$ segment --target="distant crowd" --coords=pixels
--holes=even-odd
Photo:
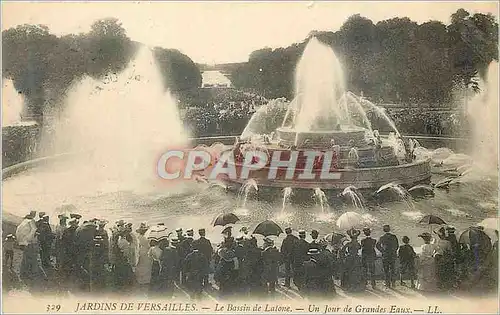
[[[117,292],[121,294],[141,294],[166,297],[173,296],[175,288],[183,288],[193,299],[200,298],[204,290],[217,290],[219,297],[273,295],[278,285],[296,290],[303,296],[334,296],[338,284],[344,291],[357,292],[379,285],[375,267],[377,260],[381,259],[383,270],[383,284],[390,288],[403,285],[425,292],[449,292],[457,290],[479,290],[483,292],[496,290],[498,275],[498,236],[493,244],[480,227],[470,227],[468,240],[459,242],[451,225],[435,230],[436,238],[427,231],[418,236],[425,241],[420,250],[415,251],[408,236],[404,236],[400,239],[392,233],[389,225],[383,225],[383,235],[378,239],[371,238],[371,228],[359,230],[352,228],[344,233],[333,233],[321,238],[317,230],[309,231],[299,230],[296,236],[291,227],[285,229],[286,236],[279,247],[271,237],[265,237],[261,248],[253,234],[244,226],[236,237],[231,226],[226,226],[222,232],[224,239],[216,246],[207,238],[205,229],[198,229],[196,238],[193,229],[176,228],[175,233],[166,233],[167,228],[161,224],[150,228],[145,222],[136,227],[120,219],[107,229],[108,221],[96,219],[82,221],[79,214],[59,215],[59,223],[53,230],[47,214],[30,212],[18,226],[15,234],[8,234],[3,242],[4,256],[4,268],[13,273],[19,268],[19,279],[32,293],[53,290],[61,294],[84,292]],[[22,259],[14,269],[14,251],[18,246],[22,251]],[[45,286],[49,277],[56,284],[51,288]],[[283,277],[285,282],[278,284],[278,279]],[[305,240],[308,233],[313,241]]]

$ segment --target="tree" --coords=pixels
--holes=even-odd
[[[155,47],[153,51],[156,61],[162,73],[165,88],[171,91],[181,93],[186,93],[201,86],[202,78],[199,68],[188,56],[175,49],[167,49],[159,47]]]

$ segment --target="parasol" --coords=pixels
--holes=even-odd
[[[145,232],[144,237],[149,240],[155,240],[159,242],[160,241],[169,237],[172,232],[168,232],[166,226],[162,225],[156,225],[151,227]]]
[[[364,227],[367,223],[367,220],[361,215],[355,212],[346,212],[339,217],[336,222],[337,227],[341,230],[344,231],[350,230],[352,228],[360,228]]]
[[[263,236],[266,237],[273,235],[274,236],[278,236],[283,233],[283,231],[280,226],[278,226],[275,222],[270,220],[266,220],[258,224],[255,229],[253,233],[254,234],[258,234]]]
[[[445,225],[446,223],[444,220],[437,216],[433,215],[426,215],[417,223],[425,225],[429,225],[429,229],[432,230],[432,225],[436,224],[437,225]]]
[[[228,224],[233,224],[240,220],[239,219],[235,214],[231,213],[224,213],[226,214],[221,214],[216,217],[213,222],[213,226],[224,226]]]

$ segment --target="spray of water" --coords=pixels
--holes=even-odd
[[[287,204],[289,203],[289,200],[292,194],[292,189],[291,187],[287,187],[283,189],[283,197],[281,213],[285,213]]]
[[[387,190],[395,192],[402,202],[404,202],[407,208],[410,209],[414,209],[414,205],[411,196],[405,188],[400,185],[396,183],[390,183],[385,185],[384,185],[379,188],[376,193],[379,194]]]
[[[94,186],[105,185],[117,190],[135,190],[138,186],[151,185],[151,180],[157,180],[156,166],[159,156],[171,147],[184,147],[187,143],[187,136],[183,128],[178,112],[176,100],[164,89],[161,76],[150,48],[143,47],[138,52],[135,58],[125,70],[117,75],[110,75],[100,82],[87,77],[73,87],[68,96],[65,109],[55,126],[55,137],[43,140],[50,141],[55,153],[68,152],[80,152],[71,168],[76,178],[82,176],[89,179],[88,184]]]
[[[489,66],[486,78],[480,83],[481,93],[472,99],[468,107],[468,113],[472,121],[474,127],[473,134],[473,150],[471,154],[474,159],[476,167],[491,175],[498,173],[498,103],[499,96],[498,93],[498,86],[499,66],[498,62],[492,62]]]
[[[339,104],[339,100],[345,91],[343,71],[340,62],[331,48],[319,42],[316,38],[312,38],[307,45],[297,66],[296,72],[295,93],[296,97],[295,120],[295,129],[298,131],[304,131],[313,130],[323,123],[331,127],[340,124],[347,124],[346,118],[348,114],[345,109]]]
[[[250,179],[246,181],[244,185],[242,185],[239,191],[238,196],[239,204],[240,204],[239,208],[242,209],[246,209],[246,206],[249,195],[252,190],[256,192],[258,191],[258,186],[255,180],[254,179]]]
[[[321,208],[321,212],[322,214],[329,213],[330,211],[330,206],[328,200],[324,191],[319,188],[315,188],[317,189],[314,189],[314,197],[318,206]]]
[[[341,194],[342,196],[347,197],[351,200],[353,207],[358,210],[364,210],[364,205],[362,199],[358,193],[356,187],[352,186],[349,186],[345,188]]]
[[[9,126],[14,125],[20,121],[23,108],[24,101],[24,97],[18,93],[13,84],[12,80],[4,80],[2,88],[2,126]]]

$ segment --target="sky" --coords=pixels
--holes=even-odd
[[[461,7],[471,12],[491,13],[498,17],[498,3],[494,1],[488,2],[471,1],[467,2],[455,2],[451,1],[439,2],[395,2],[339,2],[314,1],[278,2],[170,2],[145,2],[133,1],[120,3],[114,2],[44,2],[2,2],[2,30],[21,24],[45,24],[56,35],[87,32],[94,20],[107,17],[116,17],[121,21],[130,38],[150,46],[158,46],[178,49],[189,56],[196,62],[209,64],[246,61],[252,51],[266,47],[284,47],[303,40],[311,30],[336,31],[350,15],[359,13],[375,22],[389,18],[406,16],[419,23],[431,20],[438,20],[448,24],[450,15]]]

